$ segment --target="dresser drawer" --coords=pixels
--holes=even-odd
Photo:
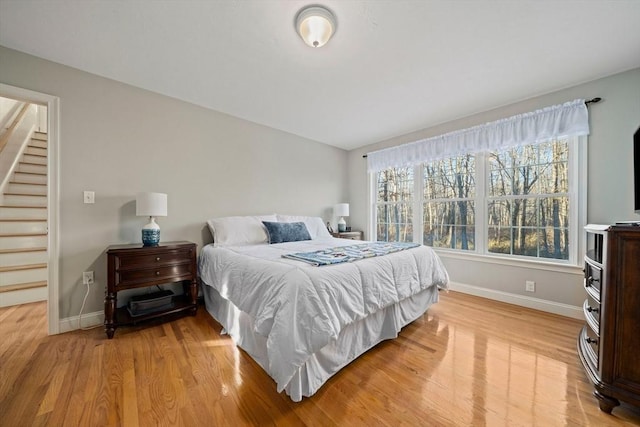
[[[583,309],[586,321],[593,331],[598,335],[600,334],[600,304],[596,301],[589,295],[588,295],[583,305]]]
[[[580,336],[581,341],[580,345],[593,367],[597,370],[598,366],[599,350],[599,339],[587,324],[582,329]]]
[[[585,261],[584,278],[584,286],[587,291],[596,301],[600,302],[600,295],[602,283],[602,269],[598,266],[594,265],[587,261]]]
[[[117,256],[118,263],[117,268],[120,270],[134,268],[142,266],[147,267],[157,265],[158,266],[183,262],[188,262],[192,256],[192,250],[188,249],[183,249],[181,250],[172,250],[145,255],[131,254],[121,254]]]

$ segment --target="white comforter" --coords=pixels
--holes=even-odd
[[[299,261],[282,258],[283,253],[310,252],[325,248],[358,243],[351,240],[329,238],[290,243],[218,247],[207,245],[202,249],[199,260],[199,272],[203,283],[213,287],[225,298],[254,319],[256,333],[267,337],[268,371],[277,384],[279,393],[287,385],[297,369],[311,355],[335,339],[345,326],[382,308],[398,302],[431,286],[447,287],[448,275],[440,260],[430,247],[423,246],[382,256],[336,265],[315,267]]]

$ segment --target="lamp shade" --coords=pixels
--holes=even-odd
[[[146,192],[144,193],[138,193],[136,197],[136,216],[148,216],[152,217],[163,216],[167,216],[167,194],[161,193]]]
[[[347,203],[339,203],[341,204],[336,204],[334,207],[334,215],[338,217],[349,216],[349,204]]]

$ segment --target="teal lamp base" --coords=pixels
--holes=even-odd
[[[160,241],[160,228],[156,222],[154,217],[150,217],[150,222],[143,227],[142,232],[142,242],[144,246],[158,246]]]
[[[338,231],[341,232],[345,232],[346,230],[346,222],[342,216],[338,222]]]

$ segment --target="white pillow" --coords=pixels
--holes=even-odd
[[[233,216],[229,217],[213,218],[207,221],[211,233],[214,239],[214,246],[246,245],[268,243],[268,237],[266,229],[261,221],[277,221],[276,215],[262,215],[260,216]]]
[[[328,231],[324,222],[320,217],[301,216],[287,215],[282,215],[278,214],[276,215],[278,222],[304,222],[310,235],[311,239],[326,238],[332,237]]]

